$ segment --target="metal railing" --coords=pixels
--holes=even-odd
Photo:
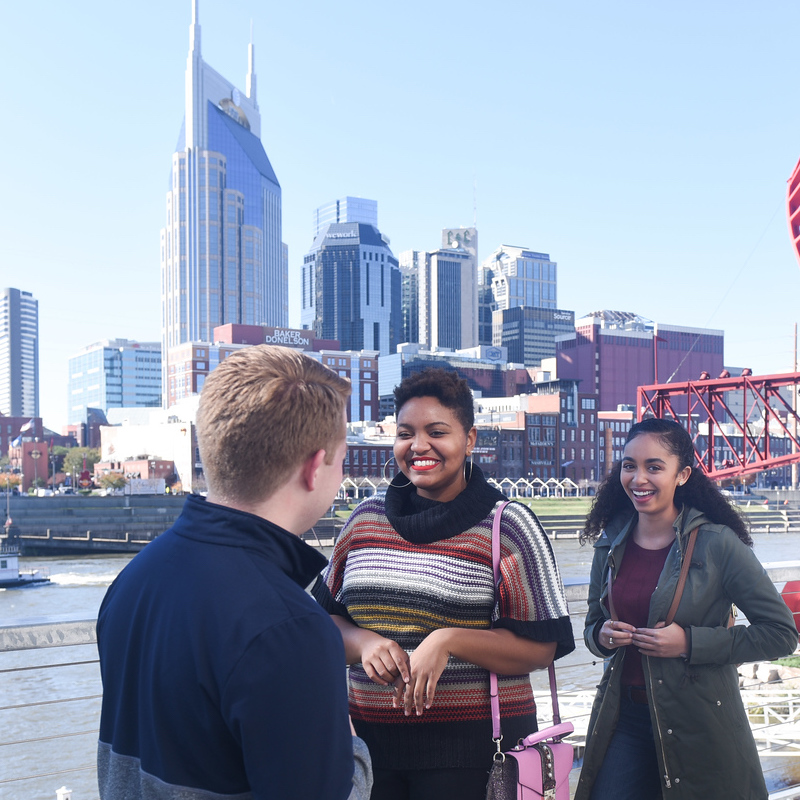
[[[0,709],[0,800],[44,798],[52,799],[61,785],[72,787],[74,800],[94,800],[98,797],[95,758],[100,705],[102,693],[96,647],[95,620],[53,616],[27,620],[7,621],[0,629],[0,684],[3,688]]]
[[[0,799],[53,800],[60,785],[71,787],[73,800],[97,800],[95,756],[102,692],[96,648],[95,620],[51,616],[43,618],[5,622],[0,628],[0,684],[3,688],[0,709]],[[800,789],[800,678],[793,685],[775,682],[762,665],[758,676],[742,692],[769,785],[775,787],[773,798],[795,796],[781,793],[788,781]],[[565,587],[572,614],[577,650],[558,662],[559,701],[563,720],[570,720],[576,729],[572,741],[580,758],[595,687],[604,665],[583,646],[582,629],[588,584],[570,583]],[[547,725],[551,714],[546,672],[532,675],[541,725]],[[800,561],[766,565],[772,581],[781,587],[788,580],[800,580]],[[579,770],[574,768],[571,776],[574,787]],[[780,771],[784,784],[775,776]]]

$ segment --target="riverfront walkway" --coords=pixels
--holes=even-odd
[[[18,548],[23,555],[49,555],[91,553],[135,553],[172,525],[182,509],[186,497],[161,495],[99,497],[101,496],[12,497],[9,510],[12,523],[0,536],[0,543]]]
[[[18,548],[23,555],[54,555],[88,553],[135,553],[172,525],[182,510],[185,496],[160,495],[104,496],[77,496],[40,497],[11,497],[10,508],[11,526],[0,529],[0,544]],[[552,539],[577,538],[582,528],[592,498],[533,499],[517,493],[520,486],[502,485],[509,496],[529,505],[534,510]],[[750,505],[739,505],[740,509],[747,517],[753,533],[777,533],[800,532],[800,511],[795,506],[772,504],[764,507],[763,500],[753,499]],[[354,503],[344,498],[345,488],[343,483],[342,499],[337,500],[328,516],[322,518],[304,537],[309,544],[322,547],[331,547],[346,520],[346,515]]]
[[[69,616],[17,621],[4,620],[0,626],[0,670],[3,674],[4,700],[0,707],[0,797],[54,797],[57,786],[70,786],[81,800],[96,797],[95,752],[101,694],[95,635],[95,618]],[[789,675],[780,683],[772,682],[771,665],[761,665],[754,680],[752,666],[739,669],[746,685],[742,692],[773,800],[800,798],[800,682]],[[594,690],[602,672],[603,664],[584,648],[581,634],[588,584],[571,582],[566,587],[578,648],[557,663],[561,717],[572,722],[576,733],[569,739],[575,748],[577,758],[581,757]],[[540,726],[548,725],[552,716],[546,671],[532,674]],[[788,580],[800,580],[800,562],[783,562],[765,566],[772,580],[780,587]],[[572,769],[571,782],[574,788],[580,769]],[[788,782],[796,788],[787,794],[780,792]]]

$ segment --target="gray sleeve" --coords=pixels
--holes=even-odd
[[[348,800],[369,800],[373,782],[373,778],[371,760],[367,746],[360,738],[353,736],[354,772],[352,781],[353,787]]]
[[[609,617],[601,599],[607,583],[607,570],[606,566],[608,553],[607,548],[596,548],[594,553],[590,575],[590,581],[588,593],[588,610],[585,618],[584,639],[586,645],[590,652],[602,658],[608,658],[617,651],[611,650],[606,650],[599,643],[597,637],[599,630]]]
[[[707,584],[713,587],[717,583],[721,586],[720,599],[715,598],[718,608],[718,624],[691,626],[690,664],[731,664],[774,659],[790,655],[797,646],[797,632],[791,612],[752,550],[741,542],[733,531],[726,529],[711,539],[713,550],[709,547],[706,562],[717,571],[712,575],[717,580],[708,580]],[[746,615],[749,624],[728,628],[721,622],[731,601]],[[712,601],[706,601],[705,607],[713,608]]]

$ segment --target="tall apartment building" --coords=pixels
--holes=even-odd
[[[636,406],[638,385],[696,380],[704,370],[715,377],[723,370],[724,346],[724,330],[682,327],[653,322],[633,313],[604,310],[592,313],[576,321],[574,332],[557,337],[557,374],[560,379],[579,380],[582,392],[595,392],[598,397],[598,410],[613,411],[620,406]]]
[[[475,228],[450,228],[442,230],[442,248],[432,252],[408,250],[400,254],[398,259],[403,277],[404,341],[421,344],[427,348],[463,349],[478,346],[478,314],[477,232]]]
[[[39,416],[39,369],[38,346],[38,302],[31,293],[14,288],[4,288],[0,294],[0,414],[12,417],[24,417],[33,418]]]
[[[281,187],[262,144],[260,110],[257,102],[253,43],[249,44],[246,92],[241,91],[202,60],[197,0],[193,0],[189,50],[185,81],[185,114],[172,164],[166,207],[166,223],[161,232],[162,351],[164,355],[164,385],[168,371],[170,347],[193,341],[209,341],[213,328],[224,323],[287,325],[288,315],[288,252],[281,240],[282,215]]]
[[[106,412],[111,408],[156,407],[162,405],[162,355],[160,342],[140,342],[123,339],[109,339],[88,345],[68,360],[68,425],[79,425],[87,422],[87,410],[91,408]]]
[[[419,331],[420,343],[430,348],[466,349],[478,345],[477,291],[477,267],[474,255],[462,248],[439,249],[430,253],[421,268],[419,279]]]
[[[348,219],[342,222],[327,223],[316,235],[311,248],[304,258],[302,269],[301,323],[303,328],[314,331],[318,338],[340,341],[342,350],[374,350],[384,355],[394,352],[402,337],[402,283],[398,262],[389,247],[389,240],[374,224]],[[349,205],[345,210],[354,211]]]

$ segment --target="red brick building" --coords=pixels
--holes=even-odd
[[[559,378],[579,381],[581,392],[597,394],[597,410],[614,411],[619,406],[636,406],[637,386],[679,381],[696,380],[704,370],[714,377],[723,371],[724,332],[720,330],[681,327],[655,323],[628,312],[600,311],[576,321],[574,334],[558,336],[556,342],[557,374]]]

